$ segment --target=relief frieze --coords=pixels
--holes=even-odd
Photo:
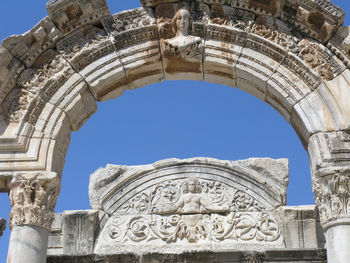
[[[59,89],[74,73],[74,71],[65,59],[59,54],[53,50],[48,50],[41,56],[42,60],[38,60],[36,64],[33,65],[33,68],[27,69],[22,73],[17,81],[19,86],[33,94],[36,94],[49,101],[50,99]]]
[[[117,51],[129,46],[142,42],[158,40],[157,23],[153,10],[149,8],[136,8],[136,9],[124,11],[111,16],[106,17],[102,19],[102,23],[107,33],[113,37],[113,42],[114,46]]]
[[[86,66],[100,58],[114,52],[113,44],[109,39],[105,31],[97,27],[94,27],[90,25],[85,25],[66,36],[66,37],[57,43],[57,49],[62,56],[65,57],[76,70],[79,71],[85,68]]]
[[[251,27],[254,23],[255,18],[255,14],[251,12],[244,10],[222,5],[212,5],[210,11],[210,15],[209,24],[214,24],[224,26],[241,30],[249,33]]]
[[[98,247],[107,244],[152,244],[156,242],[164,242],[164,244],[183,243],[220,242],[224,240],[235,242],[274,242],[280,239],[281,233],[278,224],[270,212],[249,194],[219,182],[193,177],[161,182],[137,194],[118,208],[107,222],[100,235]]]

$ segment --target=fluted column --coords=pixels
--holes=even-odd
[[[9,225],[12,231],[10,240],[7,263],[18,263],[23,262],[24,257],[26,263],[45,263],[46,261],[48,236],[54,216],[54,209],[59,190],[59,182],[56,173],[33,173],[19,174],[15,175],[9,186],[10,192],[10,200],[12,208],[10,214],[9,221]]]
[[[327,244],[327,263],[339,263],[350,262],[350,184],[350,171],[342,170],[336,171],[329,171],[325,173],[319,174],[313,182],[313,189],[317,205],[319,210],[320,220],[325,232]]]

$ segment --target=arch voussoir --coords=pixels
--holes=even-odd
[[[146,85],[163,81],[164,77],[160,53],[158,31],[154,11],[149,8],[145,8],[141,7],[136,9],[124,11],[113,15],[102,20],[102,23],[106,31],[111,38],[116,52],[120,61],[125,71],[125,81],[129,89],[133,89],[145,86]]]

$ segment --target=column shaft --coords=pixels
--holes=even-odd
[[[327,248],[327,263],[341,263],[350,262],[350,225],[346,224],[344,225],[336,225],[328,228],[325,233],[326,234]]]
[[[43,228],[35,226],[14,226],[11,233],[8,255],[7,259],[7,263],[24,263],[22,262],[31,263],[45,263],[47,254],[48,237],[49,231]]]

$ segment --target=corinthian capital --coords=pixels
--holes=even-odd
[[[54,209],[59,191],[59,181],[56,173],[33,173],[29,174],[19,174],[15,175],[9,186],[10,190],[10,200],[12,208],[10,213],[9,224],[10,228],[16,225],[29,225],[38,226],[50,230],[54,215]]]
[[[318,176],[313,181],[313,190],[315,197],[316,203],[319,209],[320,219],[322,226],[326,229],[332,225],[340,223],[349,222],[350,224],[350,171],[342,171],[334,171],[333,172]]]

